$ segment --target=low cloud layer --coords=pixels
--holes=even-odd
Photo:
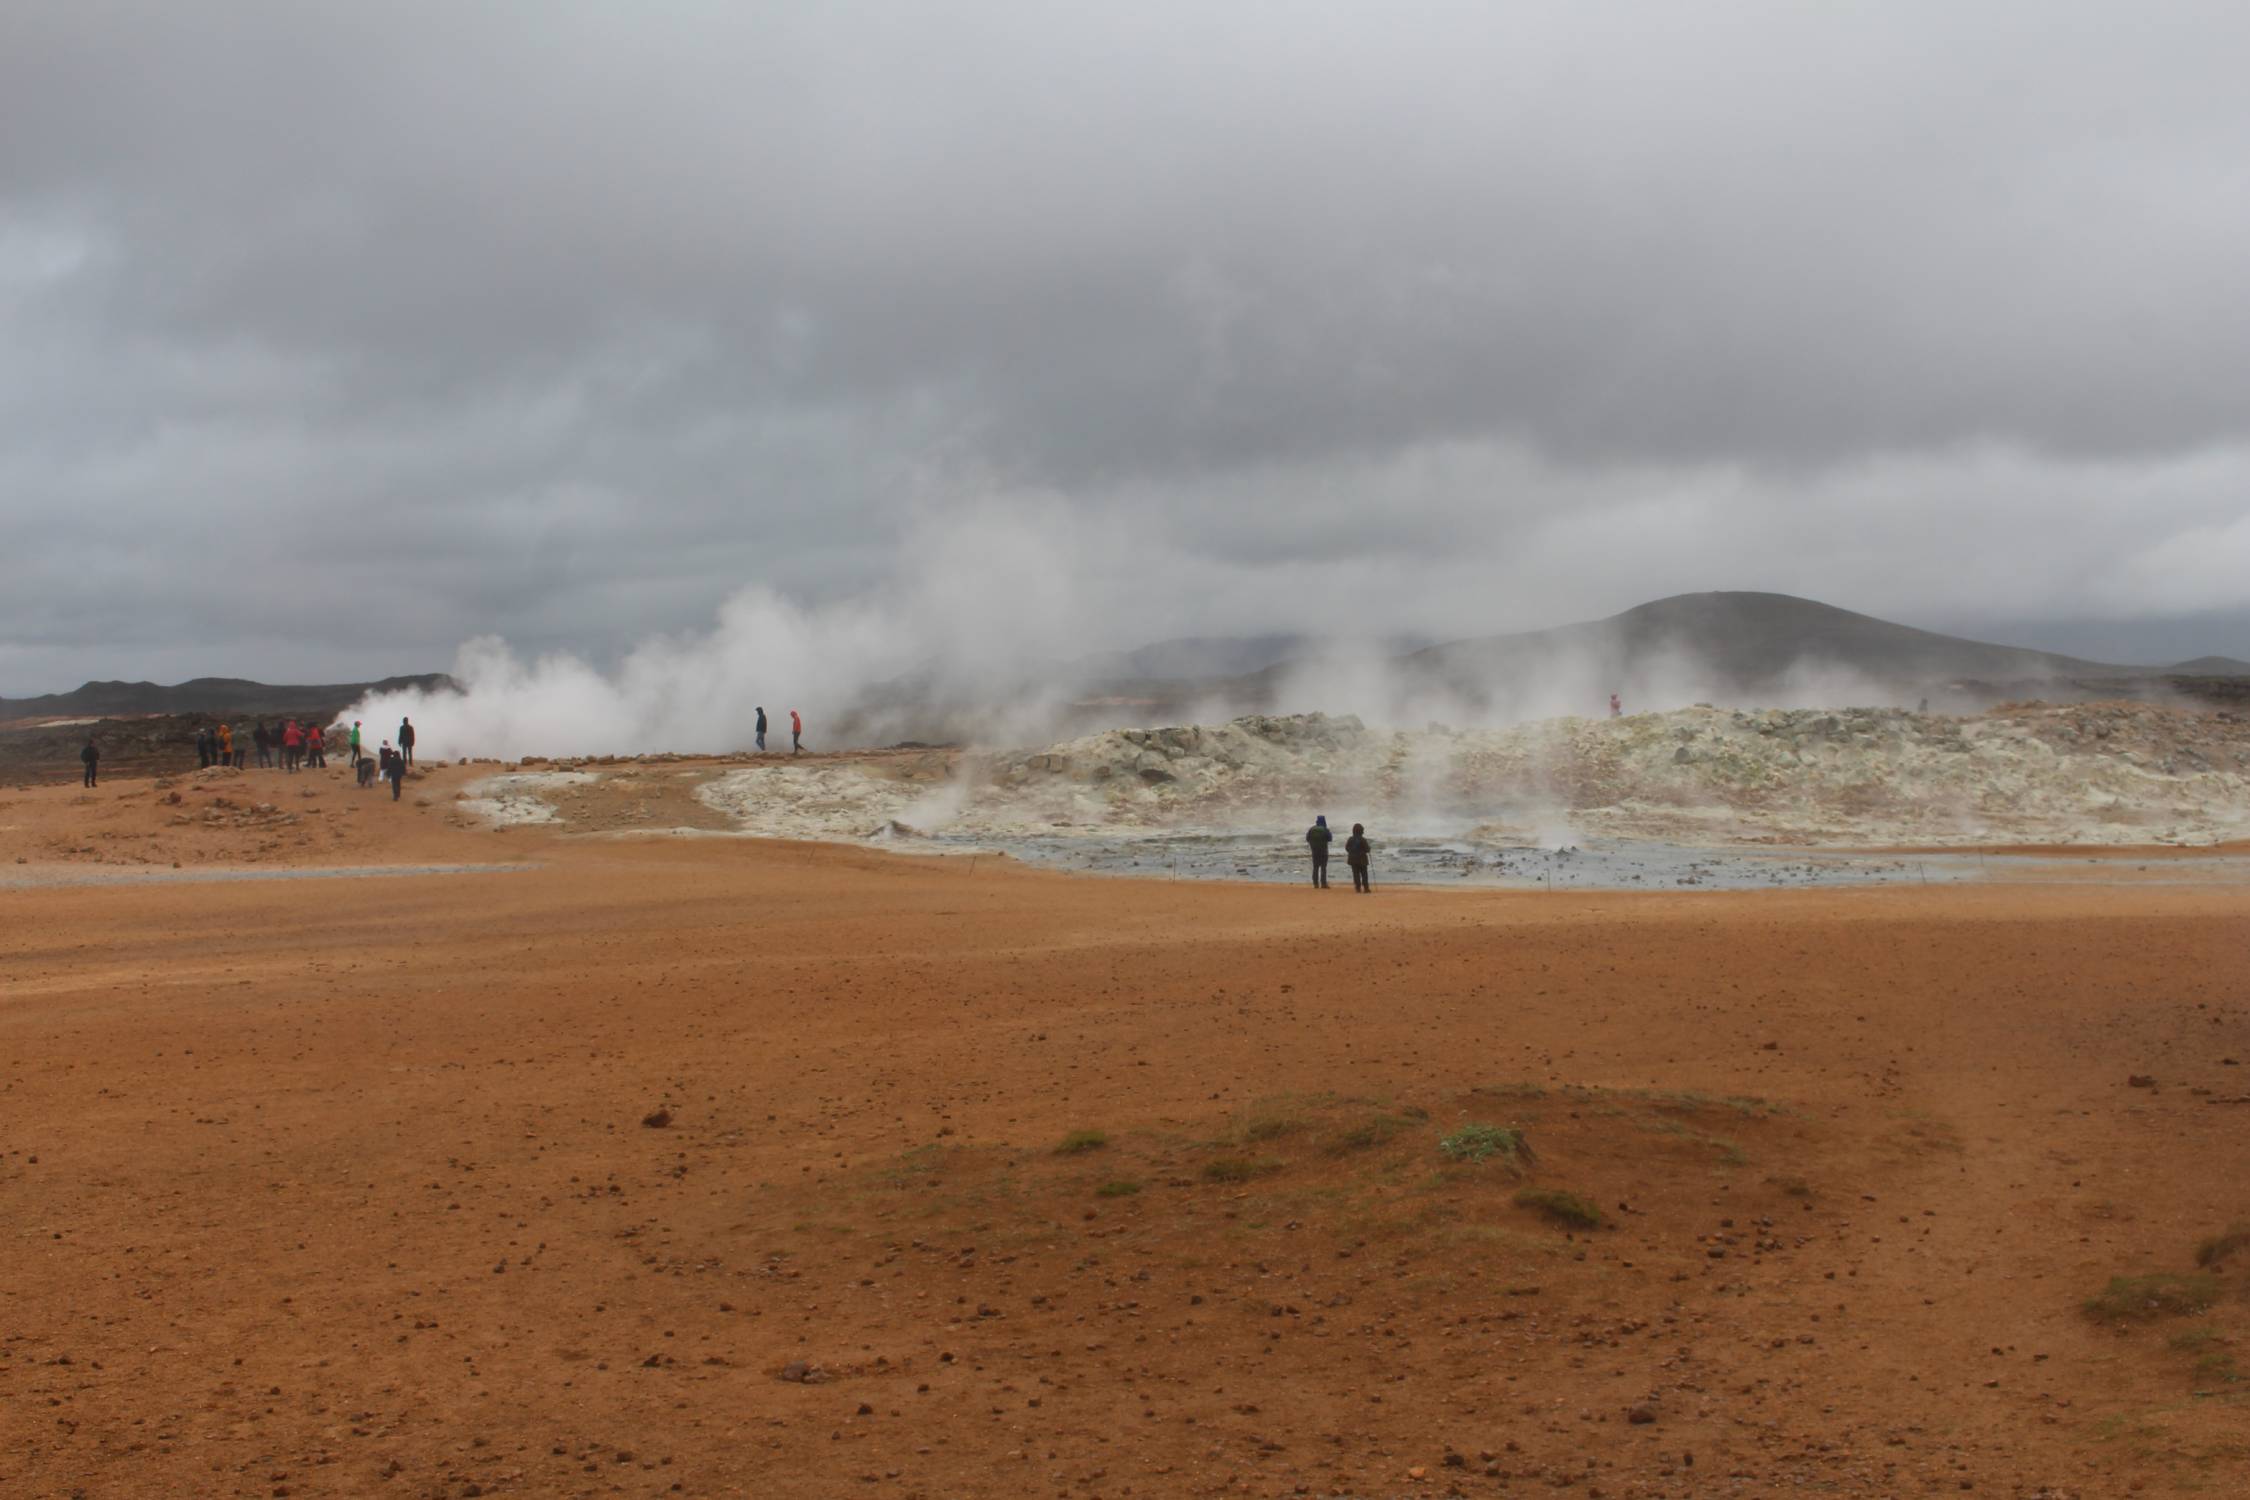
[[[1942,627],[2106,627],[2121,647],[2209,618],[2207,649],[2250,653],[2238,582],[2250,569],[2250,308],[2240,247],[2250,241],[2250,106],[2235,77],[2250,14],[2222,5],[1971,4],[1420,7],[1139,7],[792,5],[19,6],[0,16],[0,693],[47,691],[89,676],[339,678],[443,666],[463,641],[499,635],[527,660],[567,649],[606,672],[730,628],[721,611],[773,610],[753,673],[784,682],[822,669],[792,641],[868,639],[854,672],[1035,637],[1057,655],[1184,634],[1273,629],[1459,635],[1585,618],[1686,589],[1770,587]]]

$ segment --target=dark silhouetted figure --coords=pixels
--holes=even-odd
[[[1311,851],[1313,885],[1317,888],[1328,889],[1327,870],[1332,834],[1326,823],[1325,815],[1318,815],[1314,824],[1307,832],[1306,839]]]
[[[273,767],[273,756],[274,736],[262,720],[255,725],[254,738],[258,767],[267,768]]]
[[[411,766],[415,760],[413,752],[416,738],[416,732],[409,719],[402,717],[399,733],[399,755],[405,766]]]
[[[1370,843],[1364,834],[1363,825],[1355,823],[1345,846],[1347,862],[1352,874],[1355,893],[1371,893],[1369,870]]]
[[[382,773],[390,783],[394,802],[400,799],[403,778],[408,762],[403,751],[391,751],[386,745],[385,749],[386,759],[382,767]]]
[[[755,744],[758,751],[764,751],[766,747],[766,736],[768,724],[765,710],[760,706],[756,709],[755,732]]]
[[[81,758],[84,769],[83,776],[83,786],[90,788],[95,787],[98,783],[98,764],[100,757],[100,752],[97,742],[91,734],[81,752]]]
[[[199,769],[208,768],[212,765],[216,753],[215,738],[209,726],[198,729],[195,740],[199,763]]]

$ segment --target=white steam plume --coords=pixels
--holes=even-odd
[[[451,673],[462,689],[370,694],[342,717],[366,722],[371,744],[392,736],[402,716],[416,721],[417,754],[431,759],[734,751],[751,746],[758,706],[769,714],[769,747],[787,748],[789,712],[803,713],[808,747],[877,742],[900,733],[932,733],[995,741],[1051,722],[1060,691],[1043,651],[1076,647],[1072,592],[1074,540],[1056,512],[991,506],[946,526],[919,529],[906,539],[891,585],[874,594],[840,602],[802,604],[766,587],[745,587],[723,602],[712,630],[643,642],[611,673],[564,652],[526,661],[496,636],[464,644]]]

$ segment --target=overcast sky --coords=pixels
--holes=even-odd
[[[964,608],[1039,597],[1042,647],[1077,651],[1197,632],[1355,629],[1461,635],[1596,616],[1669,592],[1753,586],[2071,649],[2250,652],[2250,5],[2215,3],[1319,4],[261,4],[83,3],[0,7],[0,694],[25,695],[99,677],[345,678],[443,667],[476,634],[609,660],[652,634],[699,631],[746,584],[818,604],[887,598],[928,565],[958,570]]]

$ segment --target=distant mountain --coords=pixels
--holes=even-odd
[[[1094,653],[1067,663],[1068,669],[1093,681],[1116,681],[1232,677],[1258,671],[1282,661],[1310,654],[1320,643],[1317,638],[1293,633],[1236,637],[1185,637],[1162,641],[1128,651]]]
[[[1352,651],[1392,657],[1434,644],[1428,636],[1400,636],[1366,642],[1337,637],[1288,633],[1247,636],[1185,637],[1156,643],[1133,650],[1097,653],[1062,664],[1065,672],[1087,682],[1111,685],[1200,681],[1247,676],[1290,661]]]
[[[2250,671],[2219,657],[2171,669],[2127,666],[1938,634],[1793,596],[1753,592],[1714,592],[1664,598],[1603,619],[1540,630],[1457,641],[1402,654],[1381,687],[1388,711],[1470,712],[1525,716],[1601,712],[1614,691],[1629,709],[1674,707],[1697,701],[1776,705],[1833,705],[1886,702],[1966,709],[2013,697],[2090,698],[2163,692],[2166,676],[2191,671],[2222,677]],[[1297,711],[1334,692],[1316,656],[1281,663],[1199,690],[1247,705]]]
[[[1463,695],[1484,696],[1525,687],[1560,670],[1575,674],[1589,685],[1653,686],[1657,679],[1681,679],[1728,695],[1783,687],[1795,680],[1845,674],[1901,688],[1923,688],[1961,680],[2014,681],[2053,677],[2128,675],[2137,669],[1937,634],[1797,597],[1771,593],[1729,592],[1680,595],[1642,605],[1607,619],[1438,646],[1402,659],[1401,666]]]
[[[2215,655],[2201,657],[2175,665],[2165,670],[2174,675],[2193,676],[2250,677],[2250,661]]]
[[[283,714],[314,716],[337,712],[371,691],[457,688],[451,676],[440,673],[391,677],[371,683],[312,685],[272,685],[240,679],[200,678],[169,686],[145,682],[91,681],[70,692],[18,699],[0,698],[0,720],[58,717],[107,718],[189,714],[232,715]]]

